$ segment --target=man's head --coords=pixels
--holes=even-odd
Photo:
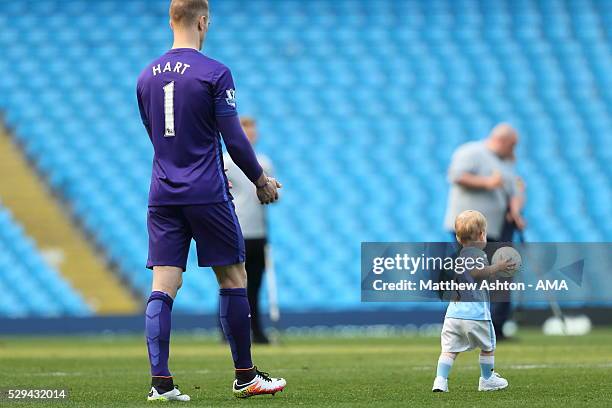
[[[466,210],[458,215],[455,221],[455,232],[458,242],[465,246],[467,245],[476,246],[483,248],[486,244],[486,237],[487,221],[483,214],[475,210]]]
[[[251,144],[255,144],[258,138],[258,134],[256,125],[256,121],[251,117],[247,116],[241,116],[240,121],[241,125]]]
[[[502,122],[493,128],[486,142],[488,147],[496,154],[503,159],[511,160],[514,159],[514,151],[515,147],[518,143],[518,135],[515,129],[508,124]]]
[[[197,36],[198,42],[198,50],[202,48],[210,21],[208,0],[172,0],[169,8],[170,24],[175,36],[175,41],[177,36],[184,37],[193,37]]]

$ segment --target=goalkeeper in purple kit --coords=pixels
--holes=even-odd
[[[230,70],[222,64],[200,53],[209,25],[208,0],[172,0],[170,7],[170,24],[174,34],[173,48],[148,65],[138,78],[137,96],[141,117],[154,148],[154,154],[147,221],[149,240],[148,268],[153,269],[153,284],[146,310],[146,335],[152,380],[149,400],[189,401],[189,396],[181,393],[174,384],[168,365],[172,304],[182,283],[182,274],[185,270],[191,239],[195,239],[199,267],[212,266],[219,283],[220,321],[230,346],[235,368],[234,395],[244,397],[261,394],[273,394],[284,389],[287,381],[271,377],[257,369],[251,361],[250,312],[246,289],[245,252],[243,236],[236,216],[223,164],[221,136],[232,159],[256,187],[257,196],[263,205],[277,201],[280,183],[264,173],[240,125],[236,109],[235,88]]]

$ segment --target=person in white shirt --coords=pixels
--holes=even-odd
[[[231,184],[231,193],[233,197],[237,216],[241,227],[245,243],[247,280],[247,291],[251,312],[251,325],[254,343],[265,344],[270,343],[261,324],[259,309],[259,294],[266,263],[265,249],[267,244],[267,226],[266,207],[259,202],[255,193],[255,186],[240,170],[227,153],[223,156],[227,177]],[[240,120],[242,126],[251,144],[256,145],[258,134],[255,119],[243,115]],[[264,155],[257,153],[257,159],[268,176],[273,175],[273,168],[270,159]]]
[[[448,171],[448,179],[451,184],[448,197],[447,208],[444,225],[454,238],[454,223],[457,216],[463,211],[470,209],[477,210],[484,214],[489,223],[488,242],[497,241],[508,242],[512,241],[512,232],[504,234],[505,223],[512,223],[515,229],[524,230],[525,222],[521,214],[524,201],[524,190],[515,170],[515,148],[519,141],[518,132],[508,124],[502,123],[494,127],[489,135],[485,140],[469,142],[458,147],[454,153]]]

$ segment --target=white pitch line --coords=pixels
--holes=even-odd
[[[571,363],[549,364],[527,364],[511,365],[506,367],[513,369],[522,370],[539,369],[562,368],[612,368],[612,362],[608,362],[606,363],[596,363],[592,364],[582,363],[577,363],[573,364]]]
[[[44,377],[49,376],[53,377],[74,376],[80,376],[85,374],[81,372],[64,372],[58,371],[56,372],[47,372],[25,373],[21,373],[18,375],[35,376],[39,376]]]

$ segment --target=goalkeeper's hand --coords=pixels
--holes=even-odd
[[[258,180],[256,184],[256,190],[258,198],[262,204],[269,204],[277,201],[279,197],[278,193],[278,189],[283,187],[274,177],[269,177],[263,174]]]

